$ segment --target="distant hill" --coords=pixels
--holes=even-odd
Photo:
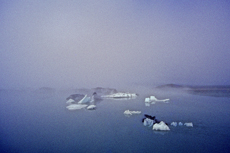
[[[225,97],[230,97],[230,85],[215,85],[197,86],[184,85],[170,84],[166,84],[164,85],[159,86],[155,87],[158,89],[165,90],[179,90],[184,91],[190,94],[191,94],[206,96]]]
[[[156,87],[156,88],[163,89],[172,88],[179,89],[194,90],[230,90],[230,85],[210,85],[198,86],[186,85],[170,84],[164,84],[166,85],[161,85]]]
[[[156,88],[161,89],[175,88],[179,89],[190,88],[192,88],[190,86],[186,85],[170,84],[164,84],[166,85],[161,85],[156,87]]]

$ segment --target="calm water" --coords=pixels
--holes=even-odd
[[[144,94],[140,92],[140,96],[134,100],[125,100],[121,101],[115,100],[104,100],[97,104],[97,109],[92,111],[81,109],[83,110],[70,111],[66,109],[66,102],[65,98],[72,94],[67,92],[57,92],[49,94],[41,93],[40,94],[26,91],[21,92],[17,91],[0,91],[0,142],[1,152],[97,152],[193,152],[228,152],[230,149],[230,121],[229,117],[230,97],[212,97],[208,96],[192,95],[184,93],[177,93],[152,91]],[[189,122],[193,122],[194,128],[182,127],[174,127],[170,126],[170,132],[157,132],[142,125],[141,120],[145,113],[156,116],[160,120],[170,123],[174,121]],[[157,103],[148,107],[145,107],[144,98],[151,95],[155,95],[158,99],[171,98],[170,103]],[[126,109],[142,111],[142,114],[126,117],[123,113]]]

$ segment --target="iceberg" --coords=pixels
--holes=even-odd
[[[193,127],[193,123],[191,122],[187,123],[184,123],[185,126],[189,127]]]
[[[143,122],[143,125],[146,126],[150,127],[156,122],[154,120],[147,118],[145,118]]]
[[[162,121],[159,123],[155,123],[153,126],[153,130],[157,130],[168,131],[170,130],[168,126]]]
[[[183,126],[183,125],[189,127],[193,127],[193,123],[191,122],[182,124],[184,123],[180,122],[177,124],[177,122],[173,122],[169,125],[176,126],[174,127],[178,126],[176,125]]]
[[[86,95],[82,94],[73,94],[71,95],[67,98],[67,102],[66,103],[70,105],[66,107],[67,109],[72,110],[83,109],[81,108],[87,107],[88,110],[92,110],[97,108],[96,107],[95,102],[102,100],[99,98],[98,97],[96,92],[94,92],[92,96],[93,97],[88,97],[86,93]]]
[[[83,94],[74,94],[70,95],[70,96],[66,98],[66,100],[73,99],[74,101],[78,101],[82,99],[85,95]]]
[[[66,107],[68,110],[76,110],[81,109],[87,106],[88,105],[80,104],[72,104]]]
[[[151,103],[150,98],[145,98],[145,102],[148,103],[150,103],[150,101]]]
[[[80,104],[90,102],[91,100],[91,98],[86,96],[88,95],[86,94],[78,103]]]
[[[69,99],[69,101],[68,99],[66,103],[71,103],[76,102],[72,99]]]
[[[92,96],[93,97],[88,97],[86,93],[86,95],[80,94],[74,94],[70,95],[67,99],[67,102],[66,103],[70,105],[66,107],[67,109],[72,110],[83,109],[81,108],[87,107],[88,110],[91,110],[96,108],[96,105],[94,105],[94,102],[100,99],[97,98],[97,94],[95,91]],[[73,104],[74,103],[76,104]]]
[[[149,106],[151,104],[155,104],[157,102],[163,102],[168,103],[170,99],[164,99],[160,100],[158,99],[154,96],[150,96],[150,97],[145,98],[145,102],[146,106]]]
[[[124,114],[127,115],[137,114],[141,114],[141,111],[133,111],[128,110],[124,111]]]
[[[91,102],[90,103],[95,101],[96,98],[97,100],[97,94],[95,93],[93,93],[92,97],[88,97],[86,93],[86,95],[82,94],[73,94],[66,98],[67,100],[67,102],[65,103],[71,104],[69,103],[74,103],[75,102],[80,104],[85,103]]]
[[[97,102],[102,100],[101,96],[100,96],[96,94],[98,93],[94,92],[90,100],[90,103],[97,101]]]
[[[108,95],[106,95],[100,96],[103,98],[136,98],[137,96],[137,94],[135,93],[127,93],[119,92],[117,93],[112,94]]]
[[[150,96],[150,101],[154,101],[163,102],[167,102],[171,99],[166,99],[160,100],[158,99],[154,96]]]
[[[173,122],[169,125],[171,125],[175,127],[177,126],[177,122]]]
[[[90,105],[86,108],[89,110],[93,110],[96,109],[96,105]]]

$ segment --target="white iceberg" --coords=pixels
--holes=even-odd
[[[149,100],[151,99],[147,97],[146,99],[145,97],[145,102],[148,103],[152,102]]]
[[[80,104],[90,102],[91,100],[91,98],[86,96],[88,95],[86,94],[78,103]]]
[[[124,111],[124,114],[127,115],[137,114],[141,114],[141,111],[133,111],[128,110]]]
[[[149,103],[154,104],[157,102],[163,102],[168,103],[170,99],[164,99],[160,100],[158,99],[154,96],[150,96],[150,97],[145,98],[145,103]]]
[[[163,102],[167,102],[171,99],[164,99],[160,100],[158,99],[154,96],[150,96],[150,101],[154,101]]]
[[[155,123],[153,126],[153,130],[159,130],[166,131],[170,130],[168,126],[162,121],[159,123]]]
[[[141,111],[129,111],[133,114],[141,114]]]
[[[181,122],[179,122],[178,125],[181,126],[184,124]]]
[[[193,123],[191,122],[187,123],[184,123],[185,126],[189,127],[193,127]]]
[[[66,108],[70,110],[76,110],[81,109],[87,106],[88,105],[80,104],[72,104],[66,107]]]
[[[75,102],[81,104],[83,103],[94,102],[95,97],[94,99],[95,94],[91,97],[87,97],[87,95],[79,94],[74,94],[70,95],[67,99],[67,102],[65,103],[70,104]]]
[[[86,108],[89,110],[91,110],[96,109],[96,105],[90,105]]]
[[[115,93],[110,95],[106,95],[100,96],[103,98],[136,98],[137,96],[137,94],[135,93],[129,93],[117,92],[119,93]]]
[[[72,99],[70,99],[65,103],[71,103],[76,102]]]

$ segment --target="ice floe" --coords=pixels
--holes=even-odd
[[[81,109],[85,107],[87,107],[87,105],[83,104],[70,104],[72,105],[68,105],[66,108],[69,110],[77,110]]]
[[[185,126],[189,127],[193,127],[193,123],[191,122],[187,123],[184,123]]]
[[[79,104],[86,103],[87,103],[91,101],[91,98],[86,96],[88,95],[87,94],[78,102]]]
[[[74,94],[70,95],[67,99],[66,97],[67,101],[67,102],[65,103],[70,104],[70,105],[66,107],[67,109],[72,110],[77,110],[81,109],[85,107],[87,107],[88,110],[91,110],[96,108],[96,105],[92,104],[94,103],[96,98],[94,97],[98,95],[95,93],[93,93],[92,97],[88,97],[86,93],[85,95],[83,94]]]
[[[126,110],[125,109],[124,114],[127,115],[140,114],[141,114],[141,111],[134,111]]]
[[[100,96],[103,98],[133,98],[133,99],[137,97],[137,94],[135,93],[131,93],[120,92],[116,93],[113,94],[107,95]]]
[[[176,127],[177,126],[177,122],[173,122],[169,125],[175,126]]]
[[[143,125],[146,126],[150,127],[156,122],[154,120],[147,118],[145,118],[143,122]]]
[[[71,99],[70,99],[65,102],[69,104],[75,102],[75,100]]]
[[[180,122],[177,124],[177,122],[173,122],[169,125],[176,127],[177,125],[182,126],[184,125],[185,126],[189,127],[193,127],[193,123],[192,122],[184,123],[184,124],[181,122]]]
[[[150,97],[145,98],[145,103],[150,103],[155,104],[155,102],[163,102],[168,103],[170,99],[164,99],[160,100],[158,99],[154,96],[150,96]]]
[[[160,123],[155,123],[153,126],[153,130],[167,131],[171,130],[170,129],[165,123],[166,122],[161,121]]]
[[[78,101],[82,99],[85,95],[83,94],[71,94],[70,96],[65,99],[67,100],[71,99],[77,102]]]
[[[86,108],[89,110],[93,110],[96,109],[96,105],[90,105]]]
[[[146,126],[150,127],[153,126],[152,129],[158,131],[168,131],[170,130],[168,126],[164,121],[159,121],[158,118],[157,120],[155,116],[151,116],[151,115],[144,114],[145,118],[142,119],[143,125]]]

